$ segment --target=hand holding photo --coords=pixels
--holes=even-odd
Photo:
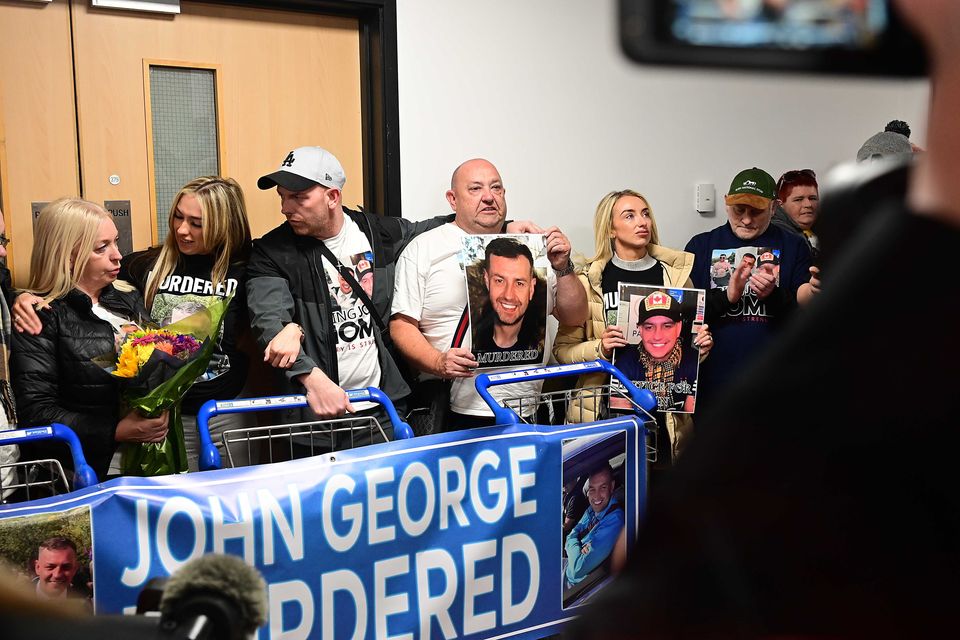
[[[694,336],[704,320],[704,291],[697,289],[674,289],[619,283],[620,319],[625,329],[628,346],[616,350],[613,362],[638,388],[650,390],[657,398],[658,411],[692,413],[695,407],[696,387],[699,365],[699,349],[693,342]],[[611,394],[611,408],[629,409],[629,403]],[[619,384],[612,380],[614,388]]]

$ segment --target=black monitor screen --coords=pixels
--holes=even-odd
[[[925,64],[922,49],[915,38],[903,27],[888,0],[621,0],[621,37],[625,52],[638,61],[703,66],[851,73],[897,76],[924,74]]]

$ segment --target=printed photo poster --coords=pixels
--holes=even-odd
[[[738,268],[749,269],[750,275],[762,271],[774,276],[779,287],[780,257],[780,248],[749,246],[745,247],[726,249],[715,249],[711,254],[710,289],[726,289],[734,272]],[[749,294],[751,285],[747,282],[743,295]]]
[[[650,390],[657,397],[657,410],[665,412],[694,413],[696,397],[696,385],[699,369],[699,348],[693,344],[693,339],[704,322],[705,308],[705,291],[700,289],[667,288],[625,283],[619,283],[619,305],[617,323],[624,331],[629,346],[615,350],[613,364],[639,388]],[[630,409],[630,402],[613,392],[620,384],[612,380],[611,408]]]
[[[585,604],[604,587],[625,564],[627,557],[626,538],[621,535],[625,525],[624,495],[629,495],[625,487],[626,435],[623,431],[564,440],[562,444],[562,547],[561,556],[562,578],[562,605],[564,609]]]
[[[539,234],[470,235],[464,238],[461,258],[465,271],[473,353],[480,369],[497,367],[540,364],[544,363],[547,299],[547,270],[549,266],[544,235]]]
[[[340,366],[341,380],[344,379],[344,371],[351,371],[364,366],[352,361],[345,364],[344,359],[351,360],[356,354],[359,358],[376,344],[373,333],[374,323],[369,311],[349,281],[328,260],[323,260],[324,277],[329,288],[334,326],[337,337],[337,355]],[[347,239],[356,241],[356,246],[343,248],[340,255],[341,263],[368,296],[372,296],[374,272],[372,252],[366,248],[365,237]]]
[[[80,603],[84,608],[93,609],[93,549],[90,506],[83,506],[59,513],[43,513],[0,520],[0,560],[13,575],[13,580],[21,582],[25,589],[35,593],[38,599],[47,600],[64,598]]]

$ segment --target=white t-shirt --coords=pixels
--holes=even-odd
[[[369,310],[354,293],[349,283],[340,275],[335,266],[324,258],[322,262],[331,302],[332,322],[337,338],[336,350],[339,375],[339,385],[344,389],[352,389],[370,386],[379,386],[381,373],[375,335],[378,328]],[[344,216],[344,223],[338,235],[323,241],[343,266],[351,270],[355,279],[364,289],[368,296],[372,298],[373,284],[373,256],[370,243],[357,224],[348,216]],[[356,409],[364,409],[375,405],[368,403],[354,404]]]
[[[404,250],[397,262],[392,313],[405,315],[419,322],[420,331],[432,346],[442,352],[450,348],[454,333],[467,304],[466,278],[460,259],[463,238],[469,235],[451,222],[417,236]],[[451,388],[451,407],[455,412],[479,416],[492,416],[492,412],[476,391],[474,378],[455,378]],[[540,392],[542,380],[490,387],[491,395],[498,401],[519,398],[530,400]],[[547,313],[553,313],[557,276],[548,268]],[[461,346],[470,350],[472,343],[468,330]],[[546,353],[551,353],[552,338],[548,330],[545,347]],[[524,402],[524,413],[528,415],[535,409],[535,404]],[[508,371],[521,367],[493,368],[483,372]]]

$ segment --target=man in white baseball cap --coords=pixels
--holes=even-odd
[[[328,151],[320,147],[301,147],[288,153],[277,171],[262,177],[258,180],[258,186],[262,191],[279,185],[291,191],[304,191],[317,184],[330,188],[342,189],[346,179],[344,171],[338,159]]]
[[[313,415],[307,412],[297,417],[305,421],[357,412],[375,414],[389,437],[393,429],[383,412],[370,404],[352,406],[344,389],[378,387],[397,403],[410,393],[393,357],[387,323],[393,295],[393,263],[401,248],[417,234],[446,222],[446,216],[419,222],[368,214],[343,208],[341,192],[346,179],[342,165],[330,151],[311,145],[286,152],[277,170],[257,180],[260,190],[276,188],[285,222],[254,243],[248,267],[247,295],[252,328],[265,353],[264,360],[285,373],[291,392],[305,393]],[[358,295],[350,298],[346,306],[335,304],[330,296],[342,277]],[[363,288],[356,280],[354,265],[362,261],[368,266],[363,275],[368,281],[371,270],[374,282]],[[314,438],[298,444],[325,447],[330,443]]]

